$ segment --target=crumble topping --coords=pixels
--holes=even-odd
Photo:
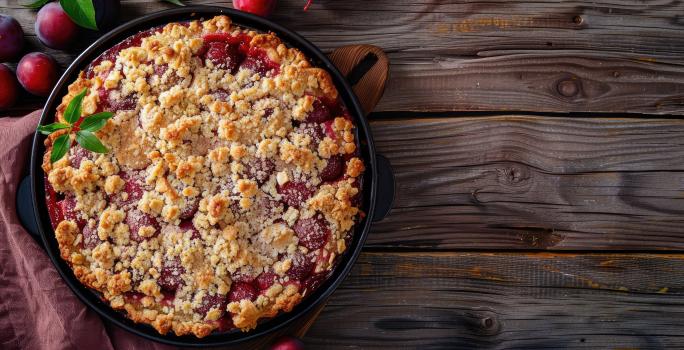
[[[363,216],[359,207],[364,161],[358,157],[352,119],[341,102],[328,72],[312,66],[302,52],[286,46],[274,35],[254,32],[232,24],[229,17],[220,16],[204,21],[173,23],[133,36],[102,55],[71,84],[56,113],[60,122],[68,102],[84,88],[89,88],[81,109],[84,116],[106,110],[116,113],[97,134],[110,151],[106,154],[91,153],[74,144],[65,158],[52,164],[48,161],[53,141],[61,132],[49,135],[43,169],[55,196],[48,199],[57,210],[52,219],[62,258],[70,263],[79,281],[101,293],[113,308],[125,311],[131,320],[150,324],[161,333],[192,334],[200,338],[216,330],[253,329],[261,319],[287,312],[324,281],[347,246],[355,224]]]

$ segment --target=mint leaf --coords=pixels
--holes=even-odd
[[[81,109],[82,101],[85,96],[87,92],[87,88],[85,88],[71,100],[65,109],[63,117],[69,123],[73,125],[80,118],[81,114]]]
[[[51,1],[52,0],[37,0],[31,3],[21,5],[27,8],[35,9],[38,9],[42,7],[44,5]]]
[[[82,27],[94,30],[98,30],[95,17],[95,9],[92,0],[60,0],[60,4],[69,17],[78,25]]]
[[[55,139],[51,153],[50,158],[51,163],[53,163],[64,157],[68,150],[71,145],[71,140],[68,134],[64,134]]]
[[[91,131],[81,130],[76,133],[76,141],[84,148],[92,152],[101,153],[106,153],[109,151]]]
[[[58,130],[70,128],[70,125],[62,123],[51,123],[53,124],[43,125],[39,126],[37,129],[41,134],[48,135]]]
[[[87,117],[82,121],[79,127],[81,131],[82,130],[93,132],[95,132],[101,129],[106,125],[106,121],[112,117],[115,114],[111,112],[102,112]]]
[[[186,6],[179,0],[164,0],[164,1],[174,4],[178,6]]]

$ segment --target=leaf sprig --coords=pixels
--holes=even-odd
[[[38,126],[37,130],[44,135],[49,135],[59,130],[68,129],[66,133],[58,137],[54,140],[50,158],[52,164],[65,156],[72,144],[72,140],[71,136],[75,131],[75,139],[78,144],[85,149],[97,153],[107,153],[109,150],[101,142],[94,133],[101,129],[106,125],[106,121],[115,114],[111,112],[102,112],[81,118],[82,106],[83,99],[87,94],[88,90],[85,88],[71,100],[64,111],[63,116],[66,123],[57,122],[45,125]]]

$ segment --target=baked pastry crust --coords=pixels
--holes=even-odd
[[[67,103],[84,88],[89,88],[81,109],[84,116],[108,109],[116,114],[97,135],[110,150],[107,154],[93,154],[74,145],[67,156],[51,165],[49,156],[56,133],[47,138],[43,165],[50,191],[63,199],[48,198],[57,209],[52,219],[62,258],[70,263],[77,278],[85,285],[99,292],[104,300],[136,322],[151,324],[159,333],[192,334],[201,338],[218,329],[253,329],[259,320],[289,311],[325,279],[348,244],[355,224],[363,215],[358,205],[364,165],[357,152],[352,119],[338,100],[337,91],[327,71],[313,66],[299,50],[285,46],[274,34],[253,32],[232,24],[229,17],[218,16],[208,20],[169,24],[135,37],[102,56],[72,83],[57,110],[56,120],[62,121]]]

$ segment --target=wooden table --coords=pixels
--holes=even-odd
[[[379,153],[390,158],[397,176],[397,198],[391,216],[374,226],[359,262],[304,339],[311,348],[564,348],[684,348],[684,44],[684,4],[679,1],[496,1],[316,0],[308,13],[300,11],[305,0],[281,0],[274,20],[293,28],[327,51],[346,44],[369,43],[387,50],[392,66],[386,94],[370,118]],[[34,45],[33,12],[21,8],[15,0],[3,0],[0,11],[18,18]],[[136,0],[123,2],[125,20],[172,4]],[[65,67],[79,50],[66,54],[49,50]],[[40,106],[39,100],[27,100],[13,112],[19,113]],[[229,6],[230,1],[185,1]]]

